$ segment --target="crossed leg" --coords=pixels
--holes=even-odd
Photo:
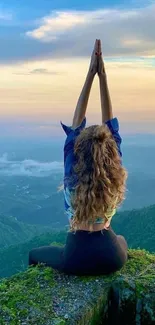
[[[53,268],[58,270],[62,270],[63,269],[64,259],[64,247],[52,246],[43,246],[41,247],[35,248],[30,251],[29,254],[29,265],[36,265],[39,263],[43,263],[47,266],[49,266]]]

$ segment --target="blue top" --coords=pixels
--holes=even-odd
[[[74,191],[77,182],[75,173],[74,175],[73,172],[73,165],[75,165],[76,161],[76,159],[74,153],[74,147],[75,141],[78,135],[80,134],[81,130],[85,128],[86,124],[86,117],[82,122],[77,128],[73,129],[69,126],[67,126],[61,122],[62,127],[65,132],[67,136],[64,146],[64,193],[65,211],[67,215],[69,220],[74,217],[74,212],[71,206],[71,196]],[[122,140],[119,133],[119,123],[117,118],[112,118],[114,119],[109,120],[105,123],[109,128],[116,142],[119,154],[122,158],[122,154],[120,146],[122,141]],[[116,212],[116,209],[113,210],[106,214],[106,216],[110,221],[112,217]],[[95,223],[105,223],[105,218],[97,218]]]

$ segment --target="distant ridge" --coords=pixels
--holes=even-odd
[[[151,252],[155,252],[155,205],[150,205],[150,206],[142,208],[143,209],[135,209],[127,211],[123,211],[118,213],[114,216],[111,224],[114,230],[117,234],[121,234],[124,235],[127,241],[130,248],[143,248],[150,251]]]
[[[0,235],[1,244],[3,240],[3,248],[0,249],[0,278],[4,277],[8,277],[18,272],[26,269],[28,262],[28,253],[32,248],[47,245],[49,245],[54,242],[57,244],[58,242],[64,245],[66,240],[67,232],[65,228],[61,230],[48,227],[37,226],[29,225],[19,222],[13,218],[0,217]],[[125,211],[117,213],[113,218],[112,223],[113,230],[118,234],[124,235],[128,243],[129,248],[136,248],[145,249],[151,252],[155,252],[155,242],[154,238],[155,228],[155,205],[153,205],[137,210]],[[5,248],[4,247],[8,245],[10,241],[12,243],[15,238],[15,244]]]
[[[0,215],[0,248],[6,248],[11,245],[13,245],[29,240],[33,237],[47,231],[52,228],[46,226],[36,225],[31,225],[18,221],[15,217],[11,216],[5,216]]]

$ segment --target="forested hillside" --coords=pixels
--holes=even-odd
[[[114,230],[117,234],[123,234],[127,240],[129,248],[137,248],[146,249],[151,252],[155,252],[155,238],[154,240],[155,226],[154,218],[155,214],[155,205],[138,210],[126,211],[119,213],[115,215],[112,222],[112,226]],[[54,242],[58,242],[62,244],[65,244],[67,233],[66,229],[59,231],[60,230],[50,230],[43,234],[34,237],[30,240],[26,242],[11,246],[7,248],[0,249],[0,277],[4,277],[9,276],[23,270],[27,267],[28,259],[28,253],[32,248],[41,246],[45,245],[49,245]],[[26,233],[31,235],[35,228],[31,230],[31,226],[29,229],[29,225],[25,225],[26,229],[21,228],[25,236],[26,238]],[[14,230],[17,237],[17,229],[20,232],[20,228],[15,227],[16,223],[12,222],[12,227],[10,231],[12,236]],[[24,227],[24,225],[20,223],[17,225],[21,225]],[[20,240],[22,237],[20,234]]]
[[[111,224],[114,230],[117,234],[123,234],[127,240],[128,244],[131,248],[138,248],[136,247],[144,248],[150,251],[151,252],[155,252],[155,205],[150,205],[152,206],[142,208],[142,209],[131,210],[118,213],[114,216]]]
[[[30,225],[19,221],[15,218],[10,216],[11,217],[5,216],[0,216],[0,248],[7,247],[11,245],[14,245],[31,239],[32,237],[40,234],[47,231],[50,227],[38,225]]]
[[[21,244],[15,245],[13,247],[13,245],[6,249],[7,248],[0,249],[0,278],[7,277],[11,276],[11,275],[19,272],[25,270],[28,264],[28,254],[29,252],[32,248],[46,245],[50,245],[53,242],[58,242],[64,244],[66,239],[67,233],[66,231],[56,231],[52,231],[44,234],[42,234],[31,239],[31,240]]]

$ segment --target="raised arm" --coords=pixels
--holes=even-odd
[[[107,78],[104,65],[103,59],[102,57],[101,42],[102,41],[98,40],[98,58],[97,56],[98,63],[97,72],[98,72],[100,88],[101,105],[102,115],[102,124],[106,123],[106,124],[109,128],[116,142],[119,154],[122,158],[121,144],[122,140],[120,135],[119,132],[119,123],[117,117],[113,118],[112,105],[110,97],[110,95],[108,87]]]
[[[98,72],[100,88],[101,107],[102,113],[102,123],[104,123],[109,120],[113,118],[112,105],[110,97],[110,95],[108,87],[107,78],[104,65],[103,59],[102,57],[101,42],[102,41],[98,40],[98,51],[100,54],[98,57]]]
[[[97,53],[98,47],[98,40],[96,39],[93,51],[92,53],[90,65],[87,75],[82,91],[78,100],[74,115],[73,119],[72,128],[76,129],[75,128],[80,125],[83,120],[85,116],[89,98],[90,92],[95,75],[97,72],[97,63],[98,65],[97,57],[98,51]]]

